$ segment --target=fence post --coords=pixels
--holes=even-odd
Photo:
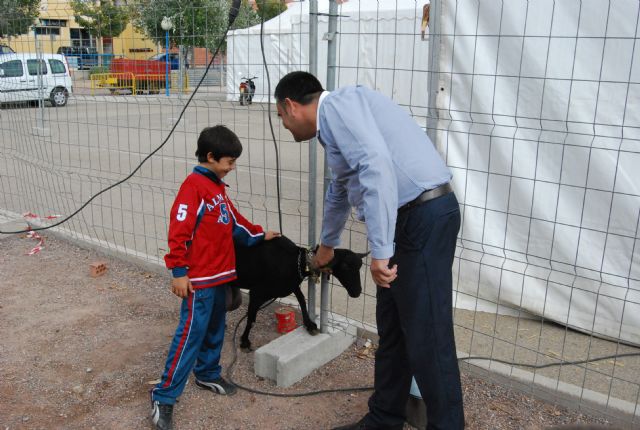
[[[335,89],[336,54],[337,18],[338,7],[335,0],[330,0],[329,7],[329,13],[328,32],[325,38],[328,42],[327,63],[327,76],[326,89],[330,91]],[[328,329],[329,290],[328,275],[323,273],[321,284],[321,332],[326,333]],[[323,195],[326,195],[326,191],[328,187],[330,177],[326,154],[325,152],[324,159],[324,178]]]
[[[437,103],[437,96],[439,92],[439,70],[440,48],[441,19],[441,11],[442,5],[440,0],[432,0],[430,3],[430,18],[428,26],[429,36],[429,40],[428,87],[429,94],[428,101],[427,134],[436,147],[438,114]]]
[[[308,189],[308,212],[309,216],[308,225],[308,243],[310,247],[314,247],[316,243],[316,226],[317,222],[316,209],[317,155],[317,140],[314,136],[309,142],[309,166]],[[317,76],[318,25],[318,16],[317,18],[318,5],[317,0],[310,0],[309,9],[309,72]],[[310,319],[315,322],[316,320],[316,288],[314,280],[310,278],[308,280],[308,311]]]

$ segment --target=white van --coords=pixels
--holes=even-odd
[[[72,82],[65,56],[57,54],[42,54],[40,60],[37,54],[31,53],[0,54],[0,104],[26,101],[39,100],[42,94],[43,99],[49,101],[55,107],[65,106],[69,97],[72,93]],[[42,79],[40,84],[40,75]]]

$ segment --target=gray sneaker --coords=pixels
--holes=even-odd
[[[157,430],[172,430],[173,428],[172,421],[173,405],[167,404],[162,404],[157,401],[152,401],[152,407],[151,418],[154,425]]]
[[[237,391],[237,387],[234,385],[226,381],[221,377],[217,379],[212,381],[202,381],[195,378],[195,385],[202,389],[209,390],[221,395],[234,395]]]

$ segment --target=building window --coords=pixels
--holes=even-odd
[[[60,28],[50,27],[35,27],[35,33],[38,35],[55,35],[59,36],[60,34]]]
[[[40,19],[40,25],[43,27],[66,27],[67,25],[67,20],[61,19]]]
[[[70,31],[71,46],[78,46],[91,47],[95,45],[92,38],[87,30],[82,28],[71,28]]]

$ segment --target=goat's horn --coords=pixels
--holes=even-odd
[[[369,252],[363,253],[356,253],[356,256],[361,259],[365,258],[366,256],[370,254],[370,250]]]

